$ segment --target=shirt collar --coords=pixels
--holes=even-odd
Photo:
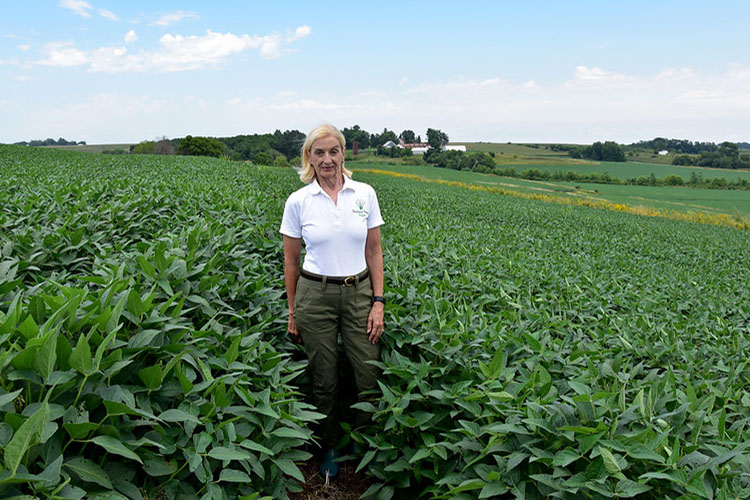
[[[348,190],[355,190],[353,182],[351,178],[344,174],[342,174],[344,178],[344,183],[342,187],[341,191]],[[310,189],[314,195],[323,193],[323,190],[319,183],[318,184],[317,178],[314,178],[310,185]]]

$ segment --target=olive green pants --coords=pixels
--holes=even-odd
[[[366,278],[351,286],[323,283],[300,277],[297,284],[294,309],[295,322],[305,346],[312,374],[313,388],[313,401],[319,412],[327,416],[321,424],[323,450],[334,448],[340,437],[340,426],[338,419],[337,389],[339,372],[338,361],[338,337],[341,333],[345,353],[353,368],[359,398],[361,402],[363,392],[377,389],[377,384],[379,369],[366,361],[380,359],[380,343],[373,344],[368,341],[367,323],[371,306],[372,291],[370,279]]]

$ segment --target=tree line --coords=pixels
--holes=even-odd
[[[144,141],[130,148],[130,153],[141,154],[172,154],[223,157],[238,161],[252,161],[259,164],[270,165],[296,164],[306,135],[298,130],[289,130],[283,131],[277,129],[274,133],[242,135],[215,138],[189,135],[183,138],[169,139],[164,138],[153,141]],[[384,149],[383,145],[389,141],[411,143],[421,143],[421,136],[410,130],[405,130],[398,134],[386,128],[380,133],[371,133],[363,129],[358,125],[342,128],[347,149],[351,149],[355,140],[361,149],[375,148],[378,153],[393,156],[403,156],[411,154],[411,150],[400,150],[398,155]],[[448,135],[440,130],[429,128],[426,133],[430,146],[439,149],[448,142]],[[106,153],[125,153],[115,149]]]
[[[65,139],[61,137],[57,141],[51,138],[47,138],[43,140],[22,141],[14,143],[15,145],[32,146],[36,147],[43,146],[65,146],[86,145],[86,141],[70,141]]]
[[[672,164],[677,165],[698,166],[714,168],[737,169],[750,169],[750,154],[740,154],[739,145],[731,142],[723,142],[713,151],[704,151],[697,155],[678,155],[673,159]]]
[[[712,142],[694,142],[689,140],[673,139],[669,139],[658,137],[648,141],[640,141],[629,145],[630,148],[651,150],[655,153],[665,150],[679,154],[699,154],[703,152],[712,152],[717,150],[718,146]]]

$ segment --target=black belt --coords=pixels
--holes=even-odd
[[[353,286],[359,282],[369,277],[369,268],[356,275],[352,275],[344,277],[329,277],[310,273],[302,269],[299,274],[304,278],[319,282],[325,281],[327,283],[345,286]]]

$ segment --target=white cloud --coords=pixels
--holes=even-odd
[[[655,80],[669,80],[690,78],[694,76],[693,71],[689,68],[683,68],[679,69],[673,68],[667,68],[658,73]]]
[[[601,82],[621,81],[625,79],[625,76],[616,72],[606,71],[596,67],[589,68],[585,66],[577,66],[575,72],[574,81],[578,83]]]
[[[500,78],[491,78],[493,79],[489,79],[479,82],[478,85],[483,87],[496,85],[502,82]]]
[[[138,37],[134,30],[131,29],[125,36],[124,39],[125,43],[133,43],[138,40]]]
[[[403,76],[399,82],[399,86],[401,86],[405,85],[409,81],[407,77]]]
[[[18,48],[23,51],[27,51],[30,50],[31,46],[30,44],[20,44],[22,45],[18,45]]]
[[[93,9],[92,5],[85,1],[81,0],[61,0],[59,6],[66,9],[72,10],[74,14],[85,18],[89,18],[92,16],[88,11]]]
[[[137,53],[129,53],[126,47],[103,47],[90,51],[82,51],[77,49],[72,42],[54,42],[45,46],[46,58],[36,64],[61,67],[88,66],[88,70],[114,73],[133,71],[156,71],[161,72],[193,70],[221,64],[232,56],[248,50],[259,49],[260,56],[267,59],[272,59],[280,56],[282,47],[285,43],[279,35],[245,35],[238,36],[231,33],[219,33],[208,30],[204,36],[187,36],[166,34],[161,37],[159,49],[152,51],[141,51]],[[131,31],[134,36],[126,35],[125,41],[129,43],[128,38],[134,41],[135,33]]]
[[[163,15],[158,19],[150,25],[163,26],[167,26],[176,23],[185,19],[199,19],[199,15],[194,12],[190,11],[175,11],[177,12],[170,13]]]
[[[25,82],[38,80],[38,78],[27,75],[22,74],[15,77],[13,78],[17,81],[25,83]]]
[[[280,104],[273,104],[269,106],[270,109],[275,110],[302,110],[306,111],[315,110],[333,110],[342,108],[343,106],[339,104],[319,102],[312,99],[301,99],[298,100]]]
[[[287,37],[287,42],[291,42],[296,40],[307,36],[311,34],[311,29],[308,25],[304,25],[298,27],[293,35]]]
[[[99,9],[99,14],[103,17],[114,21],[118,21],[119,19],[117,15],[110,11],[105,9]]]
[[[89,57],[86,53],[75,48],[73,42],[53,42],[46,45],[44,50],[47,54],[47,58],[43,60],[37,61],[37,64],[48,66],[63,67],[71,67],[84,65],[89,61]]]

